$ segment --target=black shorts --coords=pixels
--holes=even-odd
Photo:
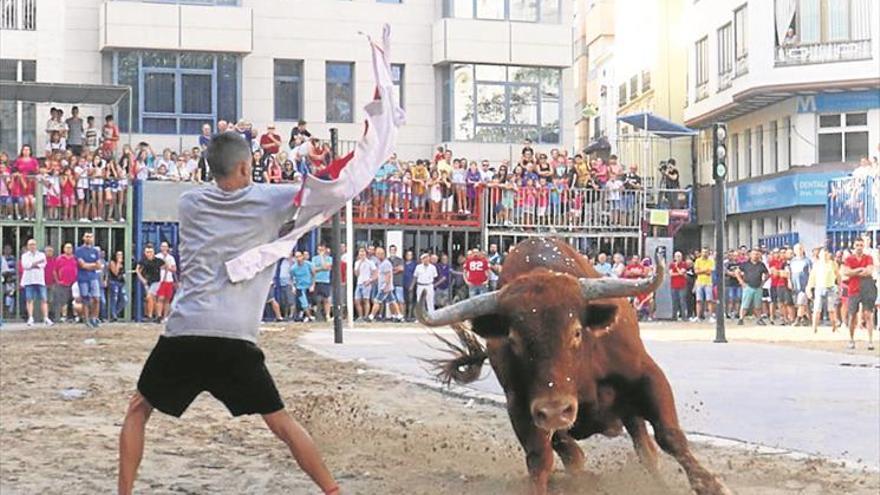
[[[793,303],[792,295],[790,289],[784,286],[780,286],[776,287],[770,287],[770,294],[771,302],[776,303],[788,305],[794,304]]]
[[[876,290],[865,290],[863,286],[859,293],[853,296],[849,296],[847,300],[848,302],[848,314],[851,315],[855,314],[859,309],[860,303],[863,311],[871,311],[875,305],[876,299],[877,299]]]
[[[201,392],[207,391],[224,404],[233,416],[249,414],[268,414],[282,410],[284,406],[273,380],[264,363],[264,353],[254,344],[244,340],[214,337],[188,336],[172,337],[161,336],[145,364],[138,382],[137,389],[153,407],[162,412],[179,418]]]
[[[327,299],[331,299],[331,284],[327,283],[315,283],[314,297],[316,300]]]

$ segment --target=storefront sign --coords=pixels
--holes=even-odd
[[[811,206],[826,205],[828,193],[828,181],[846,175],[843,171],[831,172],[793,174],[765,180],[732,186],[726,190],[726,208],[728,214],[735,214],[786,208],[797,206]]]

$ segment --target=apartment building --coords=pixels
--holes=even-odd
[[[616,141],[616,94],[614,90],[614,55],[615,0],[581,0],[576,2],[574,57],[573,69],[575,74],[575,86],[577,97],[575,130],[577,150],[582,150],[604,138],[609,144]]]
[[[710,128],[713,122],[726,122],[729,127],[729,180],[725,194],[728,216],[728,245],[767,243],[782,238],[814,247],[825,242],[825,208],[828,180],[851,172],[861,157],[880,154],[880,3],[876,0],[833,1],[829,0],[700,0],[688,3],[685,14],[688,40],[688,105],[684,112],[686,126],[703,129],[698,140],[698,210],[704,244],[712,243],[714,224],[711,197],[711,168],[712,150]]]
[[[526,138],[546,149],[573,147],[574,96],[571,75],[572,3],[559,0],[42,0],[6,0],[0,9],[0,78],[71,83],[111,83],[132,86],[132,113],[126,100],[116,108],[83,108],[82,114],[116,113],[123,131],[131,130],[133,142],[149,141],[155,149],[193,146],[202,123],[245,118],[262,131],[271,122],[284,135],[302,118],[313,133],[326,138],[330,127],[340,128],[340,139],[355,139],[362,131],[362,108],[373,96],[368,47],[362,33],[378,35],[386,22],[392,26],[393,68],[397,93],[409,119],[399,134],[398,151],[402,158],[426,157],[437,144],[447,144],[458,155],[496,160],[517,156]],[[0,105],[0,148],[14,151],[23,143],[42,144],[49,105],[4,101]]]

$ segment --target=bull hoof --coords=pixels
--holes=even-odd
[[[716,477],[712,476],[695,482],[692,487],[694,491],[697,495],[733,495],[733,492]]]

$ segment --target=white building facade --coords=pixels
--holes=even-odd
[[[157,151],[166,147],[177,149],[195,145],[201,124],[246,119],[262,132],[272,122],[285,139],[298,120],[305,120],[311,133],[327,138],[331,127],[339,127],[341,139],[356,139],[362,131],[362,107],[374,96],[368,47],[361,32],[377,36],[386,22],[392,26],[393,68],[398,95],[407,113],[407,125],[400,130],[397,152],[404,160],[430,156],[435,146],[445,143],[459,156],[497,160],[516,157],[527,138],[541,148],[572,148],[573,130],[575,100],[570,69],[572,56],[571,2],[560,0],[175,0],[10,0],[0,13],[0,78],[72,83],[106,83],[130,85],[134,91],[130,116],[126,100],[115,109],[82,107],[81,115],[95,115],[99,126],[104,112],[116,114],[123,132],[131,128],[133,142],[148,141]],[[0,148],[14,153],[24,142],[42,146],[49,105],[3,101],[0,107]]]
[[[697,140],[698,167],[695,181],[700,187],[698,205],[703,245],[713,245],[714,222],[711,201],[712,167],[711,124],[725,121],[728,126],[729,172],[725,198],[728,212],[727,237],[729,246],[797,240],[809,247],[825,244],[825,207],[828,179],[849,174],[861,157],[880,155],[880,0],[833,1],[829,0],[700,0],[687,3],[688,49],[688,95],[684,124],[703,130]]]

